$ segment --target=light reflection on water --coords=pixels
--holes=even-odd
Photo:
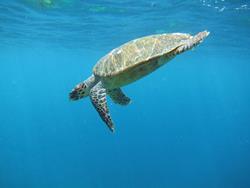
[[[152,1],[134,1],[130,0],[122,1],[113,1],[109,0],[103,1],[63,0],[35,0],[9,1],[4,0],[0,2],[0,33],[1,45],[14,43],[13,45],[36,43],[42,43],[71,48],[106,48],[110,45],[110,49],[118,45],[131,39],[150,34],[168,32],[187,32],[194,33],[206,29],[214,32],[215,40],[211,42],[216,46],[220,38],[225,45],[237,47],[237,36],[233,33],[240,33],[246,40],[250,40],[247,36],[247,28],[250,27],[250,15],[249,6],[246,2],[242,1],[233,2],[221,0],[177,1],[162,1],[158,0]]]

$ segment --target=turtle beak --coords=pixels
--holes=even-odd
[[[72,101],[78,100],[80,97],[79,97],[77,89],[73,89],[69,94],[69,99]]]

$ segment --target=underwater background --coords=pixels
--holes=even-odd
[[[136,188],[140,187],[151,188],[225,188],[250,188],[250,182],[250,0],[194,0],[190,1],[174,0],[14,0],[0,0],[0,188],[81,188]],[[93,67],[100,58],[114,48],[130,40],[150,34],[180,32],[195,34],[206,29],[211,32],[204,42],[194,49],[178,56],[166,65],[148,76],[122,89],[132,100],[132,104],[125,107],[116,105],[108,98],[109,107],[117,130],[113,135],[101,120],[88,98],[75,102],[69,101],[68,94],[75,85],[90,76]]]

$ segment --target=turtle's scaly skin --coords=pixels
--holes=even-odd
[[[106,88],[111,89],[120,87],[128,84],[139,79],[148,74],[152,72],[173,58],[178,54],[192,48],[193,47],[201,42],[210,32],[204,31],[194,36],[187,34],[178,33],[166,34],[160,34],[148,36],[133,40],[113,50],[105,56],[99,60],[99,62],[94,66],[93,72],[95,76],[101,79]]]

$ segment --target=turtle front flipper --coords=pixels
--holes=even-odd
[[[112,99],[114,103],[122,105],[127,105],[131,102],[130,98],[125,95],[120,88],[116,88],[116,89],[109,90],[108,93],[111,98]]]
[[[102,82],[98,82],[90,91],[90,95],[91,101],[97,111],[102,119],[107,125],[109,129],[113,132],[114,132],[114,124],[111,118],[107,104],[106,94],[106,90],[103,86]]]

